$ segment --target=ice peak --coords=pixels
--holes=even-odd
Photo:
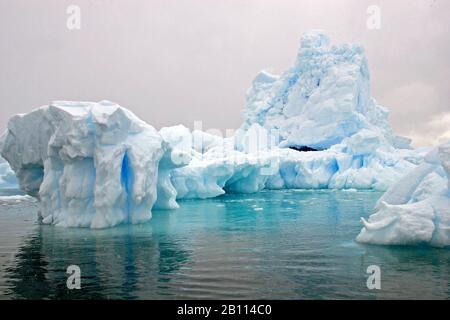
[[[329,38],[326,34],[324,30],[316,29],[315,30],[311,30],[304,33],[301,38],[300,43],[300,49],[302,50],[307,49],[324,47],[328,47],[330,42]]]
[[[389,141],[393,141],[391,129],[387,120],[388,113],[370,96],[370,80],[366,57],[363,48],[354,44],[330,45],[329,37],[321,30],[312,30],[303,34],[300,43],[300,47],[295,65],[278,77],[273,76],[265,72],[259,72],[247,94],[247,104],[244,112],[245,122],[242,129],[247,131],[253,123],[257,123],[270,131],[274,129],[280,131],[280,146],[289,147],[299,147],[306,146],[316,149],[326,149],[363,129],[367,129],[382,135]]]

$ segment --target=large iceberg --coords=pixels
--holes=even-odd
[[[155,129],[142,121],[129,111],[113,103],[103,101],[99,103],[81,102],[55,102],[25,115],[17,115],[10,120],[1,153],[15,171],[20,186],[27,194],[38,197],[41,203],[41,218],[43,223],[63,226],[100,228],[113,226],[124,223],[136,223],[149,220],[151,216],[151,209],[156,201],[157,195],[158,183],[163,185],[158,189],[165,190],[171,186],[164,178],[158,179],[158,171],[161,161],[168,162],[161,167],[171,167],[172,150]],[[175,195],[168,193],[158,204],[163,207],[172,207]]]
[[[262,189],[301,188],[315,189],[324,188],[347,189],[351,188],[385,190],[422,161],[423,154],[410,149],[409,139],[395,135],[388,122],[388,111],[376,103],[370,95],[370,78],[366,59],[362,48],[354,45],[331,46],[328,38],[322,31],[310,31],[302,37],[295,65],[279,77],[263,71],[258,74],[247,94],[247,104],[243,113],[245,121],[233,137],[223,139],[204,133],[182,129],[178,126],[163,129],[190,142],[182,145],[185,150],[191,148],[192,160],[189,166],[172,171],[172,182],[178,192],[178,198],[206,198],[229,192],[255,192]]]
[[[110,102],[55,102],[27,114],[13,117],[9,122],[7,132],[0,141],[1,154],[9,162],[17,177],[20,186],[27,194],[38,197],[41,202],[41,217],[43,222],[62,226],[107,227],[123,223],[135,223],[151,219],[151,208],[172,209],[179,207],[175,199],[215,197],[227,192],[249,193],[267,189],[299,188],[314,189],[330,188],[343,189],[351,188],[384,190],[423,162],[423,155],[409,147],[409,140],[395,135],[388,124],[388,111],[377,104],[371,96],[367,62],[362,48],[354,45],[331,46],[325,33],[313,30],[303,36],[295,65],[279,77],[264,71],[258,74],[248,92],[243,124],[233,136],[223,138],[198,130],[192,131],[182,125],[162,128],[159,132],[127,110]]]
[[[434,246],[450,246],[450,141],[433,150],[425,156],[425,161],[412,171],[397,182],[379,199],[374,212],[367,221],[363,218],[361,219],[364,226],[357,238],[359,242],[378,244],[410,245],[424,243]]]

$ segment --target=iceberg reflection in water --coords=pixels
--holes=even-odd
[[[37,208],[35,203],[24,202],[0,207],[0,242],[10,241],[0,256],[0,298],[15,298],[147,299],[248,298],[307,299],[328,298],[334,299],[433,298],[448,299],[450,295],[448,275],[450,271],[450,250],[425,247],[384,247],[358,244],[354,240],[360,229],[359,216],[368,217],[380,193],[370,192],[285,190],[281,191],[265,191],[257,194],[237,195],[229,194],[215,199],[181,201],[181,209],[170,211],[155,211],[150,222],[139,225],[127,225],[105,230],[76,229],[33,224]],[[81,269],[81,290],[68,290],[66,285],[68,265],[77,264]],[[381,290],[367,290],[367,268],[370,264],[381,267]],[[11,235],[21,233],[25,236],[13,243]]]

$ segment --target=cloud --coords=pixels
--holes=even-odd
[[[388,91],[382,96],[381,103],[387,106],[390,111],[390,121],[396,133],[406,136],[413,139],[413,145],[418,146],[425,146],[434,145],[448,136],[450,128],[450,112],[445,111],[447,105],[443,102],[444,98],[442,92],[436,88],[435,83],[428,83],[424,81],[415,81],[392,89]]]
[[[424,146],[431,146],[443,143],[443,142],[450,141],[450,112],[446,112],[436,116],[434,116],[428,121],[424,123],[421,130],[415,131],[411,131],[408,136],[413,139],[413,145],[417,147]],[[426,132],[426,134],[422,133]]]

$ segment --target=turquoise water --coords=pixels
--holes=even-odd
[[[142,225],[126,226],[105,230],[70,229],[36,225],[35,218],[38,204],[28,201],[0,202],[0,297],[4,299],[21,298],[174,299],[246,299],[356,299],[423,298],[448,299],[450,295],[449,277],[450,271],[450,250],[425,247],[390,247],[363,245],[353,241],[361,228],[358,218],[368,216],[381,193],[371,192],[318,191],[269,191],[248,195],[226,195],[215,199],[182,201],[180,210],[155,211],[151,222]],[[381,269],[381,290],[369,290],[366,285],[367,275],[366,270],[369,265],[378,265]],[[68,290],[66,268],[73,263],[81,268],[81,290]]]

